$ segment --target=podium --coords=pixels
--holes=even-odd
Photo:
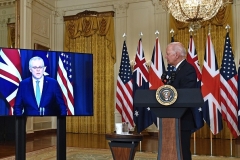
[[[111,134],[107,134],[105,135],[106,139],[110,141],[109,144],[112,154],[114,160],[134,160],[135,152],[136,154],[137,147],[139,143],[143,138],[143,135],[139,134],[126,135],[122,135],[113,133]]]
[[[134,97],[134,103],[133,101],[135,107],[150,107],[152,112],[158,117],[159,117],[158,122],[159,126],[158,149],[158,160],[167,160],[165,159],[174,160],[183,160],[182,153],[181,144],[180,119],[188,108],[195,107],[202,107],[204,102],[203,103],[203,98],[201,92],[199,88],[191,88],[187,89],[177,89],[178,96],[176,102],[168,106],[165,106],[159,103],[156,98],[156,90],[136,90]]]

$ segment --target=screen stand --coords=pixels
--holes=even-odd
[[[15,135],[16,143],[15,141],[16,145],[15,150],[16,154],[14,155],[16,155],[15,159],[18,160],[22,160],[26,159],[26,117],[24,116],[18,116],[20,117],[16,117],[16,131]]]
[[[57,119],[57,160],[66,160],[66,116],[58,116]]]
[[[15,159],[18,160],[22,160],[26,159],[26,118],[25,116],[21,116],[17,117],[16,115],[16,131],[15,136],[16,140],[15,145],[16,145],[15,150],[16,155]],[[64,116],[58,116],[57,119],[57,160],[66,160],[66,117]]]

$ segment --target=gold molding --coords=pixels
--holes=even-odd
[[[114,11],[100,12],[86,10],[84,11],[79,13],[75,15],[68,16],[64,16],[64,21],[75,20],[76,20],[82,17],[87,17],[91,16],[95,17],[93,16],[98,17],[114,17]]]

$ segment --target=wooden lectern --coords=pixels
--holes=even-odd
[[[159,103],[156,98],[156,90],[136,90],[134,97],[134,107],[150,107],[152,112],[159,118],[158,125],[159,130],[158,153],[158,160],[183,160],[182,156],[181,145],[180,119],[187,109],[191,107],[202,107],[204,102],[203,103],[203,99],[200,88],[193,88],[189,89],[178,89],[177,92],[178,96],[176,102],[168,106],[165,106]]]
[[[105,135],[106,139],[110,141],[109,144],[112,154],[114,160],[134,160],[135,152],[136,154],[137,147],[139,143],[143,138],[143,135],[140,134],[124,135],[112,133],[113,134],[107,134]]]

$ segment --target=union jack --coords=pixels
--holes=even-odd
[[[156,38],[155,45],[153,51],[151,62],[149,73],[149,85],[150,89],[156,89],[163,85],[164,85],[161,79],[162,74],[165,72],[165,68],[163,59],[160,47],[159,40],[160,39]]]
[[[20,53],[18,49],[1,49],[0,52],[0,90],[1,94],[5,97],[11,108],[9,110],[9,115],[13,115],[13,108],[15,100],[16,95],[20,81],[22,81],[22,76],[21,78],[22,71],[21,64]]]
[[[220,98],[220,88],[219,90],[220,84],[220,77],[219,70],[217,65],[217,61],[213,45],[211,39],[210,32],[207,37],[206,46],[206,50],[202,72],[202,84],[203,84],[201,88],[204,99],[203,115],[204,119],[208,125],[209,125],[210,129],[214,135],[218,133],[222,130],[222,119],[221,115]]]

